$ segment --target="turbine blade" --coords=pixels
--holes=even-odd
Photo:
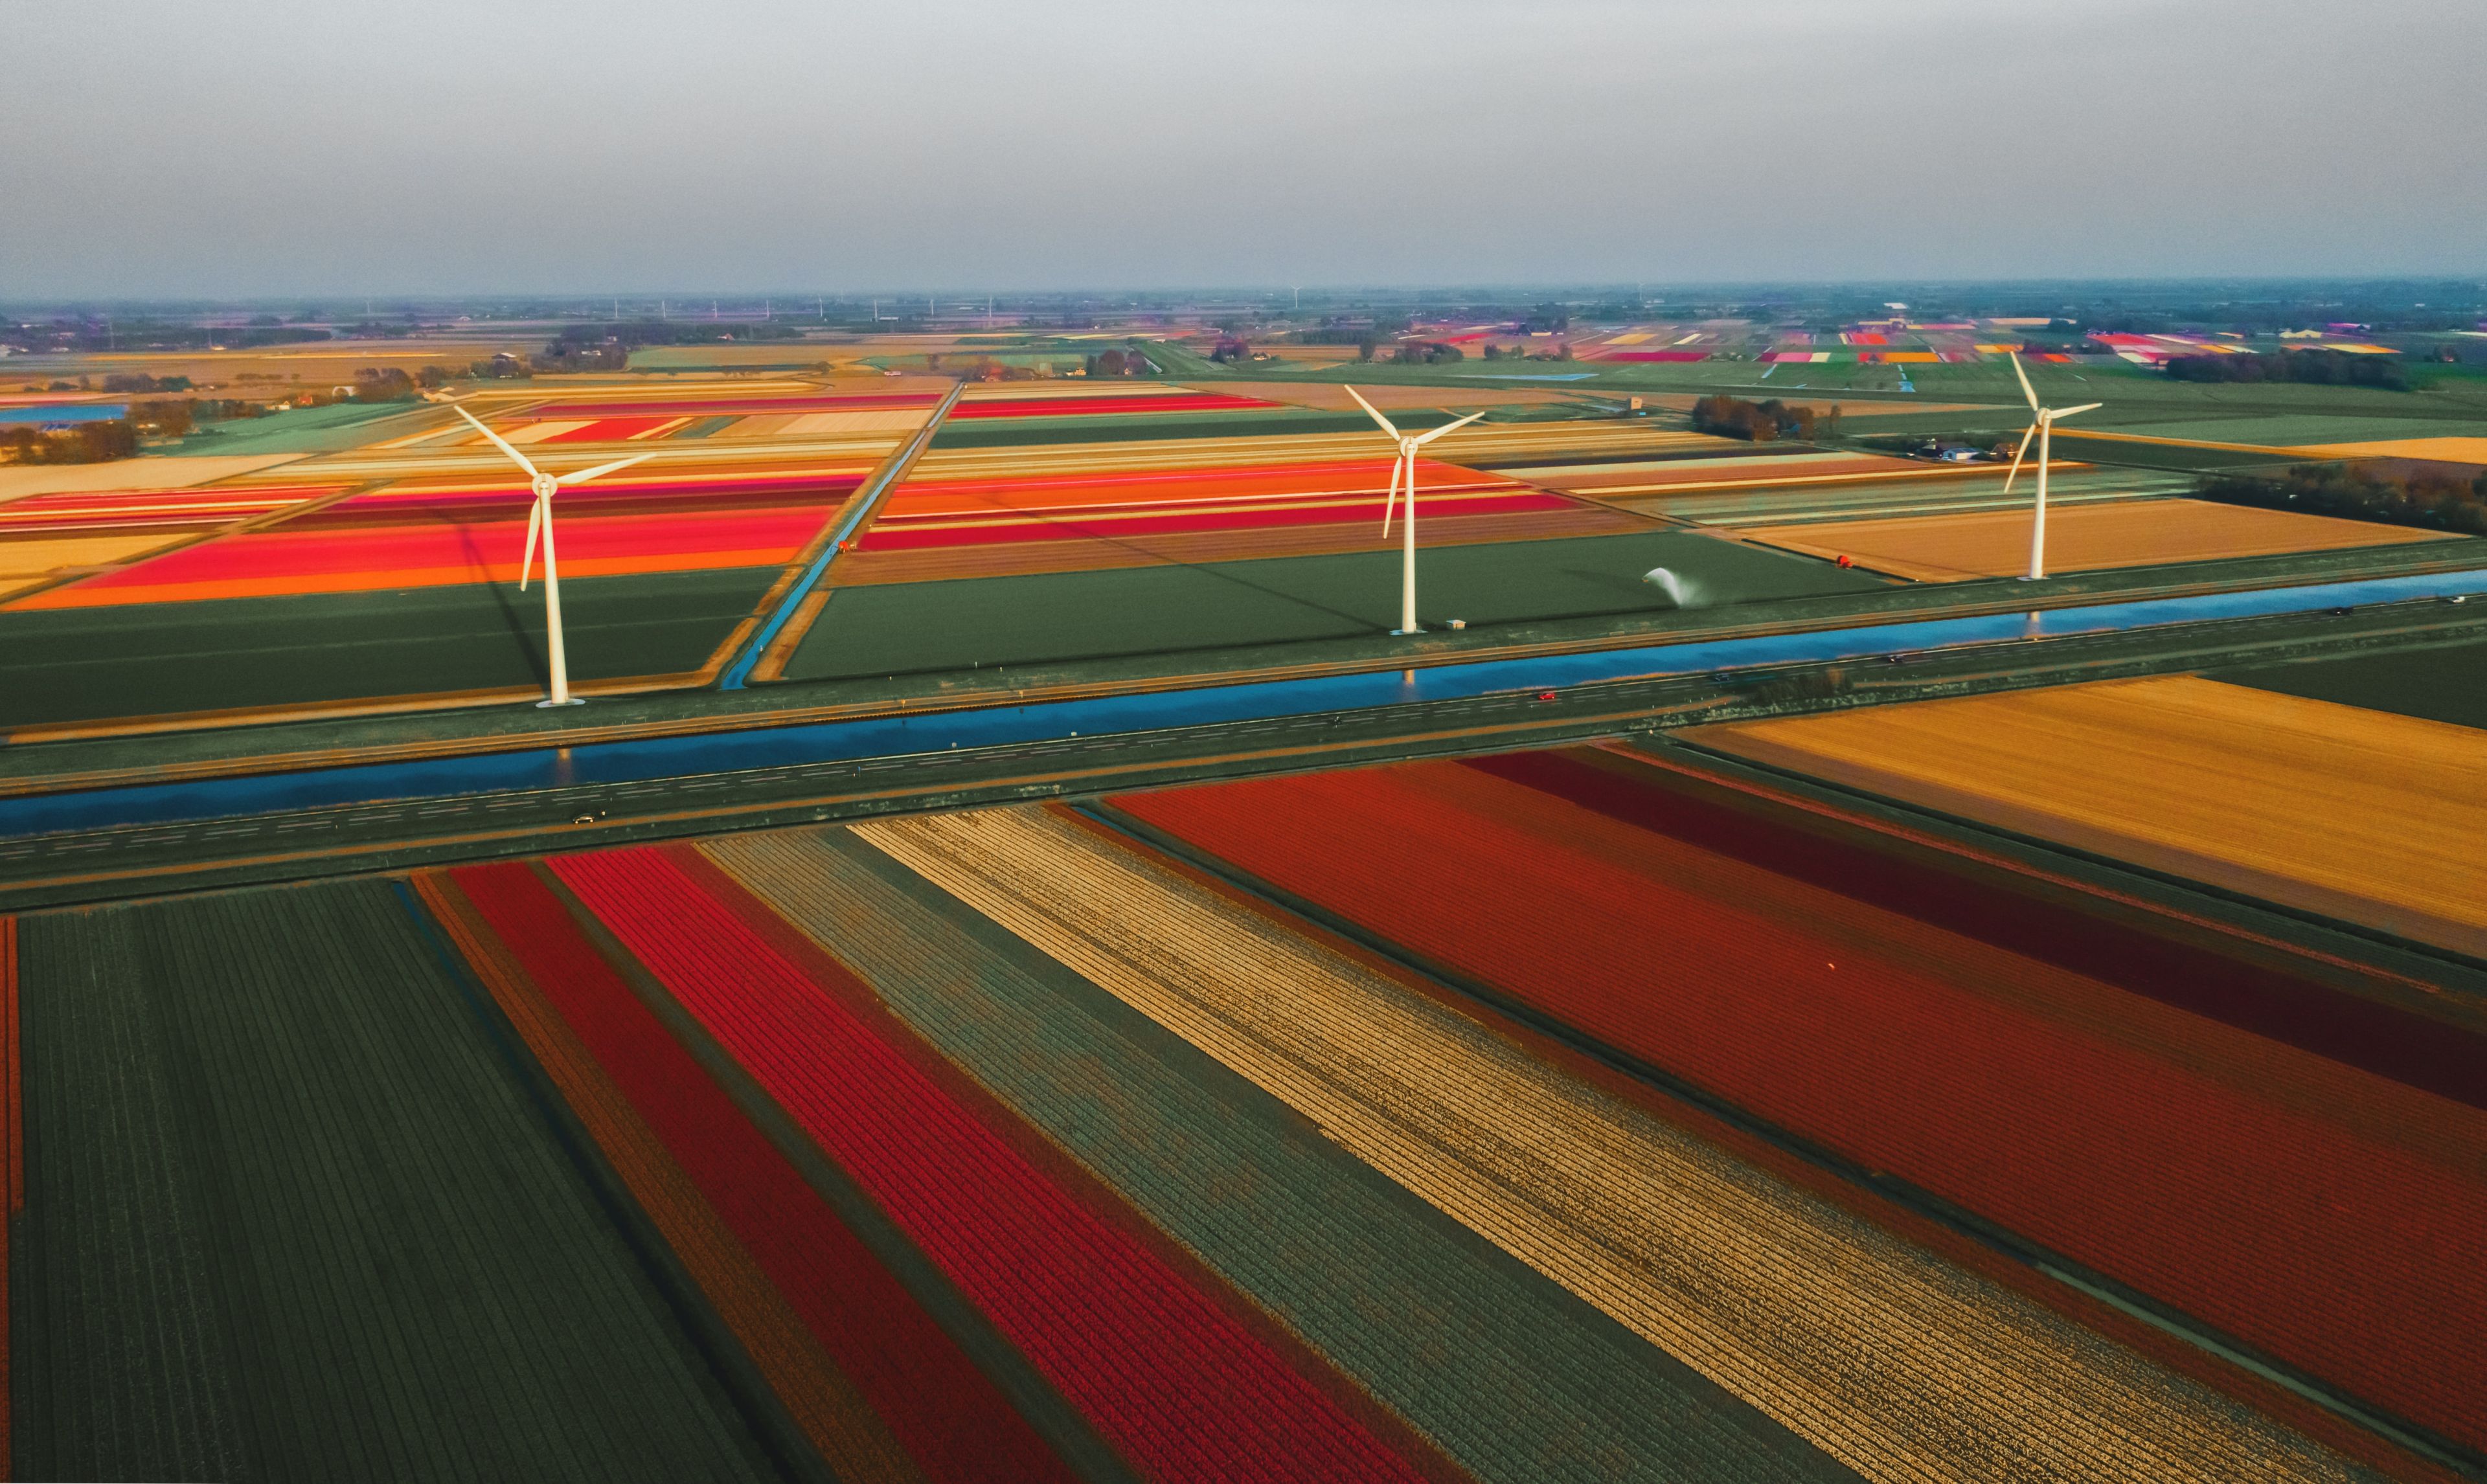
[[[2103,406],[2101,401],[2065,408],[2053,409],[2050,421],[2057,420]]]
[[[655,453],[644,453],[564,475],[558,478],[557,482],[565,487],[584,482],[654,457]]]
[[[2003,490],[2005,496],[2009,495],[2030,443],[2037,430],[2035,422],[2026,430],[2015,454]]]
[[[2007,357],[2011,363],[2029,405],[2033,412],[2040,410],[2040,404],[2019,360],[2016,352],[2007,352]]]
[[[1377,410],[1351,386],[1346,388],[1349,394],[1374,420],[1385,432],[1395,439],[1401,436],[1398,429],[1381,413]]]
[[[546,502],[542,499],[532,501],[521,573],[520,590],[525,591],[532,566],[532,562],[542,526],[547,515]]]
[[[1420,446],[1476,421],[1485,415],[1485,411],[1480,411],[1416,437],[1415,442]]]
[[[461,406],[452,408],[480,431],[492,443],[527,472],[531,478],[540,477],[540,472],[523,453]]]
[[[1388,537],[1400,483],[1400,473],[1406,461],[1403,455],[1394,461],[1390,476],[1389,493],[1385,499],[1384,517],[1382,528],[1382,536],[1384,540]]]

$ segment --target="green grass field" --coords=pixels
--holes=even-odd
[[[540,595],[508,586],[475,585],[387,592],[265,597],[0,614],[0,728],[124,717],[264,707],[545,684],[544,610]],[[568,662],[573,681],[694,671],[751,610],[781,569],[768,567],[690,573],[572,578],[562,585]]]
[[[2284,694],[2487,730],[2487,641],[2437,647],[2358,654],[2346,657],[2210,673],[2211,678]]]
[[[788,680],[850,678],[1255,646],[1388,632],[1398,620],[1400,557],[1393,551],[837,589],[784,672]],[[1443,548],[1418,553],[1420,621],[1433,628],[1455,617],[1474,625],[1667,610],[1674,605],[1641,574],[1665,564],[1687,581],[1695,606],[1869,591],[1890,585],[1869,574],[1680,531]]]
[[[384,419],[423,410],[427,403],[406,402],[367,404],[346,403],[296,409],[254,419],[238,419],[209,424],[174,444],[153,452],[180,456],[213,455],[222,456],[288,453],[330,453],[355,448],[381,435],[369,426]]]
[[[613,1220],[619,1185],[590,1143],[533,1093],[516,1038],[483,990],[455,971],[401,885],[367,879],[259,893],[194,896],[24,919],[20,955],[27,1202],[13,1234],[13,1459],[20,1476],[40,1478],[780,1479],[746,1404],[739,1407],[696,1335],[721,1332],[651,1241],[632,1242]]]

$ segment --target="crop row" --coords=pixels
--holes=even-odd
[[[1007,1475],[1064,1478],[1060,1465],[967,1357],[940,1331],[881,1261],[743,1113],[587,940],[549,888],[519,866],[482,866],[459,871],[459,882],[525,973],[621,1088],[818,1340],[931,1477],[963,1480]]]
[[[747,1203],[735,1212],[774,1260],[766,1268],[703,1189],[734,1171],[768,1167],[743,1137],[704,1141],[675,1110],[685,1101],[714,1117],[713,1086],[696,1066],[665,1055],[644,1007],[615,994],[620,987],[540,880],[524,865],[505,864],[419,876],[414,886],[720,1317],[733,1331],[796,1423],[842,1479],[903,1481],[919,1476],[903,1446],[807,1324],[826,1319],[849,1355],[872,1372],[879,1399],[901,1428],[923,1412],[913,1393],[930,1384],[974,1399],[979,1376],[932,1333],[905,1333],[912,1309],[867,1255],[854,1262],[853,1240],[839,1230],[793,1244],[767,1238],[821,1224],[818,1197],[790,1196],[781,1166],[775,1184],[731,1186],[728,1196],[776,1195],[760,1223]],[[939,1464],[1038,1463],[1041,1448],[1023,1458],[942,1459],[952,1428],[918,1426],[910,1442],[933,1452],[933,1478],[971,1477],[972,1471]],[[871,1289],[823,1315],[818,1300],[827,1287],[814,1269],[832,1255],[852,1260],[847,1287]],[[555,1001],[611,1056],[631,1088],[609,1073]],[[1014,1417],[987,1390],[985,1417],[953,1415],[946,1423]],[[660,1094],[650,1112],[665,1122],[660,1130],[634,1104],[631,1091]],[[884,1324],[870,1333],[856,1328],[874,1307],[857,1300],[878,1298]],[[810,1315],[798,1312],[787,1296],[812,1300]],[[908,1373],[908,1358],[932,1358]],[[651,1086],[651,1072],[673,1078]],[[640,1044],[656,1055],[629,1055]]]
[[[1418,1206],[1336,1142],[1312,1135],[1299,1111],[1208,1063],[1184,1041],[845,830],[825,830],[723,838],[700,848],[805,933],[834,948],[910,1027],[1121,1195],[1123,1198],[1429,1442],[1480,1479],[1594,1480],[1610,1476],[1598,1460],[1635,1459],[1648,1477],[1707,1480],[1749,1472],[1757,1437],[1775,1440],[1783,1473],[1821,1468],[1821,1457],[1670,1359],[1478,1242],[1453,1220]]]
[[[823,954],[800,963],[664,852],[630,850],[561,860],[552,868],[665,987],[1111,1443],[1145,1470],[1165,1479],[1415,1478],[1420,1476],[1209,1297],[1188,1284],[1127,1228],[1068,1194],[931,1068],[866,988]]]
[[[1554,1071],[1479,1026],[1062,819],[1027,810],[859,825],[864,837],[1296,1109],[1358,1157],[1853,1469],[1871,1478],[2338,1477],[2338,1460],[2004,1291],[1944,1265]],[[1704,1476],[1743,1472],[1713,1460]]]
[[[2349,1126],[2289,1085],[2352,1086],[2386,1107],[2424,1102],[2441,1139],[2457,1137],[2470,1111],[2222,1027],[2197,1027],[2196,1040],[2249,1040],[2231,1059],[2255,1066],[2261,1086],[2083,1023],[2054,1006],[2112,1002],[2098,983],[1574,807],[1457,764],[1234,784],[1129,798],[1130,811],[1445,965],[1551,1011],[1585,1031],[1877,1168],[1889,1170],[2388,1407],[2471,1443],[2487,1437],[2487,1361],[2473,1342],[2487,1327],[2487,1188],[2469,1168]],[[1390,861],[1423,861],[1422,872],[1374,868]],[[1977,975],[1943,974],[1946,963],[1983,966]]]

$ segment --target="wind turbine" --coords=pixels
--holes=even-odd
[[[539,534],[543,541],[545,568],[545,594],[547,625],[550,696],[539,707],[564,706],[582,702],[569,693],[551,513],[551,498],[561,488],[578,484],[654,456],[641,454],[556,477],[544,474],[522,453],[461,406],[455,410],[528,474],[533,497],[519,591],[525,591]]]
[[[2040,458],[2036,474],[2036,494],[2027,581],[2044,578],[2044,547],[2052,426],[2056,420],[2097,408],[2104,404],[2096,402],[2054,410],[2041,406],[2015,352],[2007,352],[2034,418],[2020,442],[2003,492],[2008,497],[2033,434],[2038,438]]]
[[[1415,469],[1417,451],[1424,445],[1484,416],[1482,411],[1419,435],[1404,434],[1350,386],[1347,392],[1397,444],[1398,455],[1391,476],[1390,493],[1386,500],[1383,536],[1386,540],[1403,476],[1406,481],[1408,508],[1403,525],[1403,587],[1401,626],[1393,634],[1408,635],[1418,632],[1415,593]]]

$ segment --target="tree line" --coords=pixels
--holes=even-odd
[[[1819,435],[1835,436],[1838,430],[1840,408],[1834,404],[1827,414],[1819,414],[1809,405],[1789,405],[1774,398],[1758,403],[1716,393],[1695,402],[1691,419],[1694,431],[1764,443],[1784,437],[1807,442]]]
[[[2165,372],[2173,379],[2196,382],[2289,382],[2373,387],[2397,391],[2410,391],[2410,382],[2400,357],[2315,349],[2284,350],[2272,354],[2247,353],[2170,357],[2165,364]]]
[[[2487,535],[2487,469],[2471,476],[2460,466],[2385,461],[2368,464],[2321,463],[2296,465],[2278,477],[2209,473],[2196,481],[2197,497],[2221,502],[2475,535]]]

